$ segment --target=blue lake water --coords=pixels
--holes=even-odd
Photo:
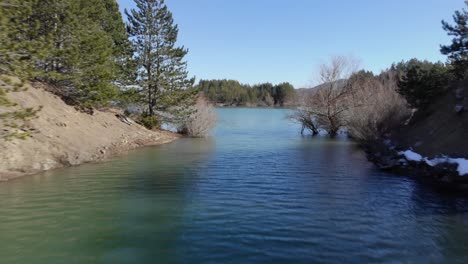
[[[299,127],[286,119],[288,109],[237,109],[219,109],[219,122],[210,139],[183,139],[167,145],[137,150],[108,162],[58,170],[5,183],[0,185],[0,263],[295,263],[468,263],[468,199],[443,195],[410,179],[381,172],[368,162],[360,149],[344,137],[333,140],[322,137],[301,137]]]

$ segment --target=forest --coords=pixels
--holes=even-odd
[[[253,85],[242,84],[235,80],[224,80],[201,80],[197,86],[197,88],[204,93],[211,102],[224,106],[263,106],[267,107],[280,106],[290,106],[295,104],[296,96],[294,86],[286,82],[275,85],[268,83]]]
[[[7,108],[0,114],[0,123],[5,127],[0,134],[2,138],[27,136],[27,133],[18,133],[18,128],[24,127],[24,122],[33,117],[41,109],[25,109],[17,106],[9,101],[6,94],[11,91],[21,89],[25,81],[47,83],[51,90],[69,104],[91,114],[93,110],[108,107],[119,107],[132,110],[127,112],[140,123],[149,128],[158,128],[164,123],[169,123],[182,132],[192,131],[186,126],[193,123],[197,106],[206,104],[196,104],[200,94],[194,87],[194,78],[189,75],[184,58],[189,51],[184,47],[177,45],[178,27],[164,1],[135,0],[136,8],[124,11],[129,22],[124,22],[118,3],[114,0],[5,0],[0,3],[0,75],[5,88],[0,90],[0,106]],[[11,77],[18,77],[21,82],[14,82]]]

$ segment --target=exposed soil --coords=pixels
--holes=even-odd
[[[455,158],[468,158],[468,83],[461,82],[454,85],[452,89],[433,103],[428,109],[416,113],[411,123],[407,126],[401,128],[394,138],[395,143],[401,148],[412,149],[416,152],[428,157],[435,157],[441,155],[446,155]],[[457,113],[458,107],[462,107],[461,111]]]
[[[25,140],[15,139],[11,141],[0,141],[0,181],[8,180],[22,176],[62,167],[78,165],[84,163],[101,161],[114,155],[123,153],[131,149],[143,146],[159,145],[170,142],[180,137],[176,134],[164,131],[151,131],[135,123],[128,125],[117,118],[118,110],[95,111],[92,115],[78,111],[72,106],[66,104],[57,96],[45,90],[46,87],[36,83],[34,87],[30,85],[26,91],[11,92],[7,95],[12,101],[24,107],[43,107],[37,118],[27,122],[28,127],[35,130],[32,136]]]
[[[418,162],[405,160],[400,151],[411,150],[430,159],[446,156],[453,158],[468,158],[468,82],[461,82],[456,84],[444,95],[440,96],[429,108],[416,112],[410,123],[402,127],[389,136],[388,142],[378,142],[364,146],[369,159],[382,169],[391,171],[395,173],[412,176],[432,185],[452,191],[457,189],[468,195],[468,177],[458,175],[456,165],[448,163],[443,163],[436,166],[430,166],[424,161]]]

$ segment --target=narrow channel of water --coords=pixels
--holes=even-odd
[[[298,127],[285,119],[288,110],[276,109],[219,109],[220,121],[211,139],[183,139],[167,145],[139,150],[109,162],[59,170],[21,179],[0,185],[0,263],[256,263],[468,263],[468,199],[443,196],[409,179],[380,172],[366,160],[362,152],[352,143],[343,138],[335,139],[300,137]]]

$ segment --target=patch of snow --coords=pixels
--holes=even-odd
[[[424,159],[425,161],[428,165],[433,167],[438,165],[442,163],[446,163],[448,162],[449,164],[449,159],[447,157],[444,157],[440,158],[436,158],[429,160],[431,159],[426,158]]]
[[[430,159],[426,158],[419,154],[411,150],[405,150],[407,151],[402,151],[397,154],[403,155],[408,161],[419,161],[419,162],[423,161],[430,166],[434,167],[442,163],[445,163],[456,164],[458,173],[461,176],[468,176],[468,159],[460,158],[451,158],[444,156],[438,158]]]
[[[405,151],[399,152],[398,154],[405,156],[405,158],[409,161],[422,161],[423,159],[423,157],[419,154],[411,150],[407,150]]]
[[[459,158],[457,159],[451,159],[453,162],[458,164],[458,172],[460,176],[468,175],[468,159]]]
[[[452,158],[445,157],[441,158],[437,158],[430,160],[426,158],[425,161],[428,165],[433,166],[435,166],[439,164],[444,163],[456,164],[457,166],[457,170],[460,176],[468,175],[468,159],[460,158]]]

